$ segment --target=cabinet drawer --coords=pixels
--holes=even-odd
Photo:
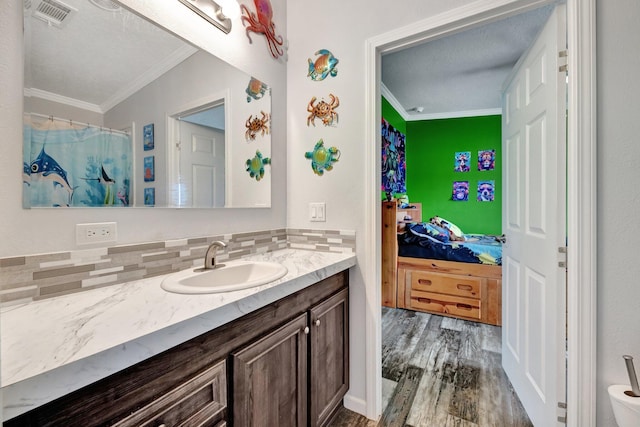
[[[456,295],[469,298],[481,298],[483,279],[471,277],[441,274],[428,272],[423,272],[413,271],[411,274],[411,289],[416,291],[440,293],[451,295]]]
[[[154,427],[159,425],[174,426],[225,426],[227,399],[226,370],[226,364],[224,360],[192,378],[146,406],[141,408],[114,425],[120,427]]]
[[[481,301],[476,299],[467,298],[449,295],[438,294],[429,292],[414,291],[412,288],[410,303],[411,301],[411,309],[447,314],[477,320],[481,319]]]

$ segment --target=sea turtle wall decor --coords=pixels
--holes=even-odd
[[[263,136],[269,133],[269,128],[270,114],[261,111],[261,118],[256,115],[254,119],[252,114],[247,120],[245,124],[247,129],[245,133],[246,141],[254,140],[259,132]]]
[[[271,164],[271,159],[263,156],[259,150],[256,150],[256,154],[253,158],[246,161],[246,171],[249,172],[250,177],[256,179],[256,181],[260,181],[263,177],[265,171],[263,166]]]
[[[252,32],[263,34],[266,38],[269,50],[273,58],[276,59],[284,54],[282,47],[284,42],[281,35],[276,35],[275,26],[273,19],[273,9],[270,0],[254,0],[254,4],[256,8],[256,14],[251,11],[243,4],[240,5],[242,15],[241,20],[246,29],[246,33],[250,43],[253,43],[249,33]]]
[[[310,159],[311,161],[311,166],[314,173],[319,176],[323,175],[325,170],[330,172],[333,168],[333,164],[339,160],[340,156],[340,151],[335,147],[325,148],[323,139],[320,139],[315,145],[313,150],[305,153],[305,158]]]
[[[315,120],[316,118],[320,119],[325,126],[331,126],[334,122],[338,123],[338,113],[334,110],[340,106],[338,97],[332,94],[329,94],[330,102],[326,102],[323,98],[316,104],[317,97],[313,96],[308,105],[307,110],[310,113],[307,119],[307,127],[311,124],[315,125]]]
[[[314,62],[309,57],[308,62],[308,76],[314,81],[323,81],[328,75],[335,77],[338,71],[336,67],[339,61],[328,49],[320,49],[314,55],[320,55]]]

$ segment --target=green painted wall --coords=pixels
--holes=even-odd
[[[448,219],[456,224],[466,233],[501,234],[502,181],[501,176],[502,165],[501,146],[501,115],[478,117],[406,122],[407,136],[406,148],[407,168],[407,191],[410,202],[422,202],[423,220],[427,220],[431,217],[437,215]],[[480,202],[476,201],[477,191],[477,182],[486,180],[495,180],[495,200],[491,202]],[[477,171],[478,150],[496,149],[495,169],[491,171]],[[469,181],[469,200],[465,202],[452,201],[452,186],[454,181]],[[471,167],[469,172],[454,172],[454,153],[471,151]]]
[[[501,134],[501,115],[491,116],[406,122],[386,99],[382,96],[382,116],[395,128],[406,135],[407,191],[410,202],[422,202],[424,221],[435,215],[454,221],[465,233],[501,234],[502,177]],[[485,149],[496,149],[495,171],[477,171],[477,151]],[[486,180],[494,180],[496,190],[494,202],[480,202],[476,201],[477,191],[477,182]],[[452,185],[454,181],[468,181],[470,189],[468,202],[456,202],[452,200]],[[454,152],[471,151],[471,171],[462,173],[454,171]],[[383,191],[380,199],[386,198]]]

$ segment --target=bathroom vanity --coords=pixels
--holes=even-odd
[[[203,298],[216,306],[209,309],[196,308],[191,319],[184,319],[170,325],[158,323],[159,330],[154,333],[154,342],[161,341],[167,348],[153,355],[5,421],[5,426],[49,425],[82,426],[105,425],[132,426],[209,425],[213,426],[278,425],[305,426],[324,425],[341,402],[348,388],[349,374],[348,351],[348,268],[356,263],[354,254],[326,254],[288,249],[255,257],[282,261],[289,270],[286,276],[274,283],[247,290],[210,296],[168,294],[166,310],[178,310]],[[71,363],[81,370],[90,369],[101,356],[97,354]],[[128,346],[133,352],[144,337],[128,342],[122,342],[116,351],[125,352]],[[153,293],[158,291],[160,278],[139,285]],[[209,330],[184,340],[182,330],[196,331],[212,324]],[[46,384],[46,371],[26,381],[37,387],[39,376]],[[58,298],[64,308],[74,298]],[[143,306],[132,317],[140,316]],[[230,315],[229,305],[237,315]],[[146,305],[154,299],[147,296]],[[105,373],[104,367],[93,367]],[[11,320],[10,313],[2,313]]]

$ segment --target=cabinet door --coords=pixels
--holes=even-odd
[[[307,426],[307,360],[308,332],[306,312],[294,319],[272,333],[232,354],[233,372],[233,426],[267,427],[280,426]]]
[[[310,309],[311,321],[311,332],[310,336],[311,344],[310,357],[311,361],[310,402],[311,426],[323,425],[341,401],[349,387],[348,340],[349,333],[348,322],[348,289],[344,289],[327,300]]]

